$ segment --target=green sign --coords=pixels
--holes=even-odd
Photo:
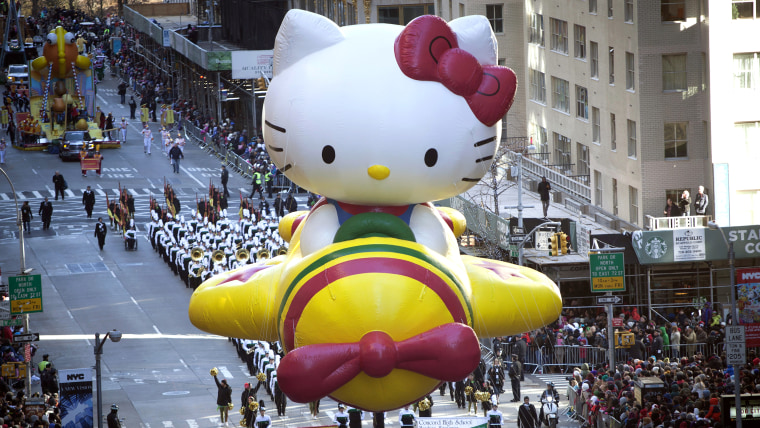
[[[42,304],[42,297],[41,274],[35,275],[28,275],[9,277],[9,293],[11,305],[10,315],[17,315],[43,311]]]
[[[632,245],[640,264],[648,265],[655,264],[666,264],[682,262],[726,260],[728,251],[727,246],[719,230],[714,230],[704,227],[666,229],[650,231],[636,231],[631,234],[632,240]],[[760,257],[760,226],[756,225],[723,227],[727,241],[733,242],[736,259],[753,258]]]
[[[231,70],[232,64],[231,51],[207,51],[206,56],[207,64],[206,69],[210,71],[222,71]]]
[[[588,254],[590,266],[591,292],[600,292],[625,291],[624,270],[624,253],[590,253]]]
[[[6,327],[19,326],[23,325],[23,319],[21,318],[11,318],[13,319],[0,320],[0,327]]]

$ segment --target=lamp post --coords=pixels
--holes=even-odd
[[[4,169],[0,168],[0,172],[5,177],[9,184],[13,193],[16,210],[16,219],[19,232],[20,262],[20,267],[19,269],[20,275],[28,275],[33,269],[27,269],[25,263],[25,249],[23,228],[22,215],[18,205],[18,200],[15,188],[10,178]],[[26,371],[25,388],[27,396],[30,396],[31,392],[31,377],[30,362],[26,362]],[[24,332],[27,333],[30,331],[29,326],[29,314],[24,314],[23,322]]]
[[[113,342],[119,342],[123,334],[115,329],[106,333],[102,340],[100,338],[100,334],[96,332],[95,335],[95,343],[94,348],[96,377],[97,399],[97,428],[103,428],[102,399],[101,376],[101,356],[103,352],[103,346],[108,337]]]
[[[735,255],[733,241],[728,240],[722,228],[714,221],[708,221],[708,229],[719,231],[728,249],[728,258],[730,269],[730,288],[729,292],[732,322],[737,326],[739,321],[735,296],[736,288]],[[736,428],[742,428],[741,405],[741,401],[740,374],[741,366],[737,365],[733,365],[734,373],[734,386],[736,413]]]

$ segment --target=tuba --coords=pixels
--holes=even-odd
[[[283,246],[279,248],[277,252],[277,255],[287,255],[288,251],[288,248],[284,246]]]
[[[191,251],[191,259],[196,262],[202,260],[204,256],[204,251],[202,247],[193,247]]]
[[[257,261],[264,260],[268,260],[271,256],[268,250],[266,249],[262,249],[257,252]]]
[[[240,262],[244,262],[248,260],[250,256],[249,252],[245,248],[241,248],[236,251],[235,256],[237,261]]]
[[[214,263],[223,263],[225,259],[225,255],[224,251],[220,250],[215,250],[212,254],[211,258]]]

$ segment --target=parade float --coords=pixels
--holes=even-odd
[[[82,148],[88,150],[90,145],[98,145],[100,149],[120,147],[120,141],[106,139],[97,122],[95,101],[96,91],[90,59],[79,54],[73,34],[58,26],[47,35],[43,48],[43,55],[31,61],[29,77],[29,90],[30,112],[17,112],[14,117],[20,133],[20,140],[16,147],[25,150],[46,150],[51,143],[57,147],[67,131],[86,131],[88,146]]]
[[[489,169],[501,138],[501,120],[511,105],[518,83],[511,69],[496,65],[497,49],[492,29],[484,16],[468,16],[448,23],[435,16],[421,16],[404,27],[384,23],[339,27],[325,17],[293,9],[286,16],[275,41],[274,74],[264,105],[264,139],[275,166],[295,183],[324,197],[308,212],[291,212],[279,224],[279,234],[290,243],[287,254],[212,277],[194,291],[189,306],[189,319],[199,329],[223,336],[280,342],[286,352],[277,370],[279,386],[295,402],[310,402],[326,396],[368,411],[387,411],[418,401],[444,382],[461,381],[479,365],[481,338],[518,334],[544,326],[558,319],[562,306],[559,289],[547,276],[531,269],[499,261],[460,255],[457,239],[467,227],[461,213],[430,203],[460,194],[475,185]]]

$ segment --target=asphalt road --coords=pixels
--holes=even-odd
[[[121,149],[106,150],[102,177],[82,177],[77,163],[63,163],[57,156],[41,152],[23,152],[9,147],[5,170],[13,182],[19,203],[29,200],[35,214],[32,233],[25,235],[26,266],[42,276],[43,312],[30,314],[30,330],[42,334],[35,362],[46,352],[58,369],[94,367],[94,333],[117,329],[124,333],[120,343],[105,343],[102,361],[104,415],[112,402],[118,404],[127,428],[216,427],[220,423],[215,404],[216,388],[208,370],[215,366],[231,384],[236,405],[244,383],[253,379],[227,339],[198,331],[187,319],[187,306],[191,293],[152,250],[143,233],[139,236],[139,251],[125,251],[120,234],[109,233],[104,251],[100,252],[93,234],[97,215],[107,218],[105,195],[117,196],[119,187],[127,187],[135,196],[138,225],[147,222],[149,195],[162,199],[164,181],[173,185],[187,213],[194,204],[195,198],[206,193],[210,180],[219,185],[220,162],[192,144],[187,144],[180,174],[175,174],[155,141],[151,156],[144,155],[138,121],[130,121],[127,142]],[[0,182],[0,265],[5,285],[8,275],[18,275],[20,265],[18,230],[15,220],[14,195],[6,181]],[[286,417],[277,417],[270,397],[264,397],[275,426],[316,426],[329,424],[337,406],[330,400],[322,400],[320,420],[310,419],[307,405],[289,403]],[[99,87],[98,103],[104,112],[112,112],[117,119],[128,116],[128,107],[118,104],[114,81],[109,76]],[[433,416],[467,416],[447,396],[434,395]],[[536,401],[546,379],[559,380],[565,376],[528,376],[521,392]],[[52,229],[43,232],[36,208],[45,195],[54,202]],[[52,176],[57,169],[63,174],[70,186],[65,200],[53,201]],[[88,184],[97,191],[94,219],[87,219],[81,201],[82,192]],[[250,191],[248,180],[230,173],[233,212],[237,212],[235,193]],[[509,403],[512,394],[506,394],[502,408],[508,426],[516,422],[516,404]],[[397,412],[389,412],[386,425],[398,425]],[[230,415],[231,425],[237,425],[240,418],[236,408]],[[159,125],[151,123],[154,136],[159,134]],[[562,425],[575,425],[563,416]],[[371,416],[363,424],[371,426]]]

